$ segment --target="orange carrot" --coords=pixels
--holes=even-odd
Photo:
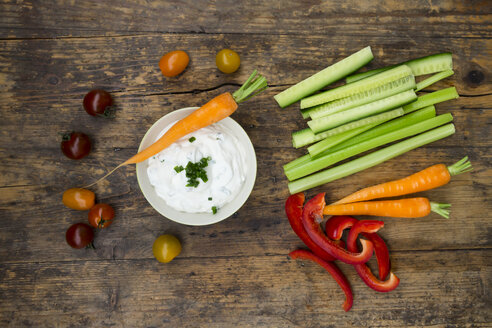
[[[232,95],[228,92],[222,94],[214,98],[201,107],[184,118],[175,123],[164,135],[151,145],[119,165],[97,181],[87,186],[89,187],[104,179],[119,168],[125,165],[139,163],[160,152],[181,138],[193,132],[217,122],[231,115],[237,109],[238,104],[256,95],[267,88],[267,80],[262,76],[258,75],[255,69],[245,83],[236,91]]]
[[[439,187],[448,183],[452,176],[467,172],[472,170],[471,164],[468,160],[468,157],[465,157],[458,162],[448,167],[443,164],[436,164],[405,178],[384,183],[362,189],[332,204],[344,204],[364,201],[381,198],[394,197],[432,189]]]
[[[181,138],[193,132],[217,122],[229,116],[237,109],[238,105],[232,95],[228,91],[214,98],[198,109],[186,117],[177,122],[161,137],[151,145],[124,162],[122,165],[133,164],[141,162],[158,153],[172,144]]]
[[[328,205],[324,207],[323,214],[326,215],[362,215],[379,216],[392,217],[411,218],[427,216],[432,211],[446,218],[449,218],[449,210],[450,204],[441,204],[430,202],[427,198],[420,197],[414,198],[395,200],[361,202],[346,204]]]

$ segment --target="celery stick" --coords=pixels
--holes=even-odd
[[[355,129],[357,133],[354,133],[354,130],[350,130],[344,133],[332,136],[325,139],[307,148],[308,151],[311,156],[314,157],[325,151],[330,148],[363,132],[358,129]],[[379,115],[383,115],[390,114],[392,118],[397,117],[404,115],[404,112],[402,108],[397,108],[397,109]],[[366,131],[373,127],[381,123],[377,123],[375,124],[371,124],[368,126],[363,127]]]
[[[329,130],[323,132],[318,134],[314,134],[310,128],[297,131],[292,134],[294,147],[298,148],[317,141],[322,140],[328,137],[332,136],[351,130],[371,124],[376,123],[381,123],[387,121],[400,115],[398,111],[396,110],[372,116],[348,123]]]
[[[437,82],[454,74],[454,70],[446,70],[435,74],[428,78],[416,84],[415,91],[419,91]]]
[[[305,163],[309,162],[311,160],[311,156],[308,154],[306,154],[302,156],[295,159],[288,163],[283,165],[284,172],[291,169],[296,166]]]
[[[434,106],[429,106],[422,109],[385,123],[375,125],[375,124],[356,129],[361,131],[355,136],[345,141],[326,150],[322,153],[313,157],[307,154],[296,159],[288,163],[283,166],[284,170],[289,170],[298,165],[309,162],[313,158],[319,157],[350,146],[379,136],[425,120],[436,116],[436,114]],[[365,130],[361,130],[361,129],[367,128]]]
[[[435,106],[430,106],[421,109],[417,111],[403,116],[382,124],[378,126],[360,134],[329,149],[325,152],[329,153],[369,140],[390,132],[399,130],[405,127],[431,118],[436,116]]]
[[[390,69],[399,65],[406,65],[410,67],[412,71],[414,76],[419,76],[453,69],[452,57],[452,53],[439,53],[407,61],[400,64],[385,67],[351,75],[346,78],[346,83],[352,83],[385,71]]]
[[[417,100],[402,107],[406,111],[411,111],[431,105],[445,101],[458,98],[459,96],[454,86],[449,88],[443,89],[427,94],[418,97]]]
[[[416,85],[414,76],[409,75],[402,78],[366,91],[359,93],[324,104],[313,107],[303,110],[303,117],[305,118],[309,117],[315,119],[343,111],[355,107],[366,104],[403,92],[407,90],[414,89]]]
[[[359,93],[370,90],[400,79],[406,76],[413,75],[411,70],[407,65],[402,65],[392,69],[370,77],[366,79],[345,85],[319,93],[301,100],[301,109],[311,107],[353,95]]]
[[[454,134],[455,130],[454,124],[450,123],[400,142],[376,151],[346,163],[295,181],[289,183],[288,186],[290,193],[293,194],[348,176],[379,164],[414,149]]]
[[[312,120],[308,122],[309,127],[313,130],[314,133],[319,133],[346,123],[372,115],[380,113],[403,105],[411,102],[418,98],[413,90],[408,90],[401,93],[360,106],[349,109],[342,112],[322,117],[321,118]]]
[[[274,96],[274,98],[280,106],[283,108],[311,94],[357,70],[367,64],[371,60],[374,58],[370,47],[366,47],[359,51],[332,65],[304,80]]]
[[[449,113],[447,113],[406,127],[357,144],[323,156],[312,160],[305,164],[297,166],[292,169],[285,172],[287,178],[291,181],[306,176],[343,160],[380,146],[418,134],[432,129],[452,121],[454,117]]]

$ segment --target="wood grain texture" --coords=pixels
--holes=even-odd
[[[0,324],[14,326],[32,325],[38,327],[51,326],[49,317],[57,316],[59,326],[134,326],[157,327],[162,326],[183,327],[210,326],[219,327],[320,327],[360,327],[431,326],[444,327],[450,322],[463,327],[471,323],[476,327],[486,327],[492,319],[490,310],[492,281],[492,250],[447,252],[439,251],[413,253],[401,252],[394,253],[392,263],[402,281],[399,289],[387,294],[374,292],[362,283],[350,266],[340,265],[354,289],[355,307],[347,314],[340,308],[345,297],[334,281],[320,268],[309,262],[294,261],[285,256],[254,256],[179,258],[165,266],[157,265],[154,260],[124,261],[81,261],[28,263],[24,264],[1,264],[2,280],[0,286],[2,310]]]
[[[0,188],[0,326],[15,327],[136,327],[232,327],[395,327],[399,326],[466,327],[490,327],[492,323],[491,300],[492,214],[492,62],[492,4],[488,1],[327,1],[236,2],[230,1],[27,1],[0,0]],[[396,291],[381,295],[365,287],[350,266],[340,265],[354,288],[355,306],[348,314],[342,311],[343,294],[333,280],[317,265],[289,260],[286,255],[303,244],[291,230],[282,208],[288,193],[282,165],[305,152],[291,148],[290,132],[306,127],[296,104],[280,110],[271,96],[366,45],[371,45],[376,56],[369,69],[441,51],[453,52],[455,75],[424,90],[428,92],[454,85],[462,97],[436,106],[438,113],[452,112],[457,130],[456,135],[413,151],[368,170],[309,191],[308,198],[323,190],[330,201],[361,188],[384,180],[400,178],[439,162],[450,164],[468,154],[475,171],[454,177],[449,185],[419,194],[439,202],[453,203],[449,221],[436,215],[416,220],[387,218],[381,235],[389,244],[393,268],[402,281]],[[86,220],[87,213],[69,210],[60,203],[63,190],[90,182],[134,154],[144,133],[158,118],[176,109],[201,104],[219,93],[236,89],[255,67],[266,76],[272,88],[243,104],[233,116],[249,134],[257,152],[258,174],[253,192],[245,205],[229,219],[209,227],[186,227],[165,219],[149,206],[138,188],[134,167],[123,168],[95,188],[98,200],[113,204],[118,218],[110,228],[97,232],[94,250],[73,250],[66,246],[64,233],[70,224]],[[84,94],[94,86],[111,91],[118,109],[116,119],[108,121],[88,116],[81,107]],[[70,161],[59,152],[59,132],[77,130],[90,134],[94,144],[91,155],[80,161]],[[155,262],[151,251],[153,240],[162,233],[173,233],[183,242],[183,253],[167,266]],[[156,64],[164,52],[184,48],[191,56],[190,66],[178,78],[164,79]],[[231,75],[220,74],[213,62],[217,49],[231,47],[241,55],[241,70]]]

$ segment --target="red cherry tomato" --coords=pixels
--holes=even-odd
[[[80,159],[88,155],[91,149],[91,142],[89,138],[86,134],[78,132],[72,132],[72,133],[64,135],[61,144],[61,149],[64,155],[72,159]]]
[[[114,215],[114,209],[110,205],[101,203],[102,204],[97,204],[90,209],[88,216],[89,223],[96,228],[105,228],[111,225],[113,221]]]
[[[89,115],[93,116],[97,116],[112,117],[113,115],[111,109],[113,102],[111,95],[107,92],[103,90],[99,89],[94,89],[89,92],[84,96],[83,103],[84,108]]]
[[[92,228],[88,224],[82,223],[76,223],[68,228],[66,235],[66,240],[69,245],[73,248],[79,249],[87,246],[93,242],[94,236],[94,232]]]
[[[177,51],[173,51],[166,54],[161,58],[159,62],[159,66],[161,70],[163,75],[167,77],[173,77],[178,75],[184,71],[187,66],[189,62],[189,57],[187,53],[178,49]]]

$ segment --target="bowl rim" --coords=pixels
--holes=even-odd
[[[245,203],[250,196],[256,182],[257,168],[257,162],[255,150],[251,140],[240,124],[230,117],[225,117],[221,122],[231,129],[234,134],[243,145],[245,149],[248,166],[245,180],[238,195],[231,202],[224,205],[216,214],[206,213],[188,213],[178,211],[167,205],[165,201],[153,192],[154,188],[148,180],[147,169],[147,160],[136,164],[136,171],[137,181],[140,189],[148,203],[161,215],[170,220],[181,224],[193,226],[202,226],[217,223],[228,218],[238,211]],[[144,149],[146,144],[155,140],[149,140],[151,134],[165,121],[175,121],[185,116],[199,107],[186,107],[169,112],[163,116],[152,125],[147,131],[141,141],[138,150],[139,152]],[[159,134],[165,126],[159,128]]]

